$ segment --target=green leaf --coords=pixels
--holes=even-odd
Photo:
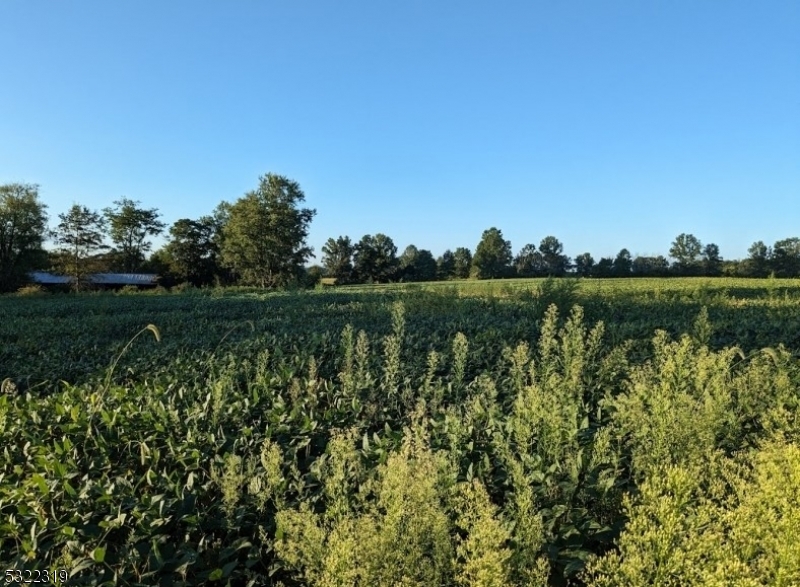
[[[92,554],[92,558],[95,562],[100,563],[104,562],[106,551],[105,547],[98,547],[93,550]]]

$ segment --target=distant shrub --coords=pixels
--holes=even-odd
[[[194,285],[189,282],[185,281],[174,286],[170,289],[174,293],[182,293],[189,292],[195,289]]]
[[[139,293],[139,289],[133,285],[126,285],[117,291],[117,295],[130,295]]]
[[[17,296],[40,296],[49,294],[49,292],[44,288],[40,285],[34,284],[21,287],[17,291]]]

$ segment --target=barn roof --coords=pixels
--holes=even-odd
[[[155,274],[121,273],[97,273],[89,276],[89,282],[100,285],[155,285],[159,276]]]
[[[97,285],[157,285],[158,274],[120,273],[97,273],[87,276],[87,281]],[[60,284],[69,284],[74,282],[74,278],[67,276],[57,275],[46,272],[39,271],[28,274],[32,281],[39,284],[47,284],[51,285]]]
[[[29,276],[34,283],[41,284],[68,284],[74,281],[70,277],[51,274],[46,272],[37,271],[29,273]]]

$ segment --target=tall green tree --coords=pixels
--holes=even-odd
[[[723,260],[720,254],[718,244],[710,243],[703,247],[702,257],[703,273],[707,276],[718,276],[722,274],[722,270]]]
[[[139,269],[152,245],[148,238],[161,234],[166,225],[159,220],[160,216],[157,209],[145,209],[140,206],[140,202],[126,198],[122,198],[114,202],[114,207],[105,208],[103,212],[108,225],[109,235],[116,248],[115,254],[119,259],[119,269],[126,272],[134,272]]]
[[[75,289],[80,290],[86,286],[88,275],[98,269],[98,254],[110,248],[104,242],[106,226],[105,218],[98,212],[81,205],[75,204],[66,212],[58,215],[59,222],[52,234],[53,239],[58,247],[55,259],[56,267],[63,273],[73,278]]]
[[[626,277],[630,276],[632,268],[632,260],[630,252],[626,248],[622,248],[615,258],[613,264],[613,274],[617,277]]]
[[[483,232],[481,240],[478,245],[473,260],[473,270],[477,279],[488,279],[504,277],[508,276],[512,259],[512,251],[510,241],[503,239],[502,231],[493,227]]]
[[[575,259],[575,273],[581,277],[588,277],[592,274],[595,263],[594,259],[590,253],[586,252],[577,256]]]
[[[437,260],[437,279],[442,280],[446,280],[455,276],[455,254],[448,248]]]
[[[563,254],[563,245],[555,236],[547,236],[540,242],[539,251],[542,256],[544,267],[544,272],[550,276],[561,276],[565,274],[569,266],[570,262],[569,257]]]
[[[397,248],[392,239],[385,234],[379,233],[375,235],[366,235],[355,245],[354,256],[354,268],[357,279],[362,282],[383,283],[394,281],[397,277],[399,262],[397,258]]]
[[[699,258],[702,252],[702,244],[694,235],[690,234],[682,233],[673,242],[668,254],[675,260],[674,268],[676,273],[684,275],[694,275],[699,273],[700,267]]]
[[[336,279],[339,284],[347,283],[353,280],[354,274],[353,259],[354,247],[349,236],[341,236],[336,239],[330,238],[325,243],[322,248],[322,264],[328,276]]]
[[[437,267],[436,262],[430,250],[420,249],[413,245],[409,245],[404,251],[399,260],[399,264],[400,274],[403,280],[408,282],[417,281],[431,281],[436,279]]]
[[[230,268],[244,283],[267,287],[277,287],[284,286],[296,280],[302,275],[305,263],[313,251],[306,243],[310,224],[317,211],[298,207],[306,198],[298,183],[279,175],[270,173],[261,177],[257,189],[248,193],[225,210],[226,218],[222,229],[221,252],[223,264]]]
[[[47,256],[42,246],[47,232],[47,221],[46,206],[39,200],[38,185],[13,183],[0,186],[0,291],[10,291],[20,286],[26,279],[26,274],[34,269],[41,268],[47,264]]]
[[[454,267],[453,276],[460,279],[465,279],[470,277],[473,260],[472,254],[469,248],[465,247],[457,247],[453,254]]]
[[[800,276],[800,238],[794,237],[780,240],[774,243],[772,250],[771,264],[774,272],[777,277],[796,277]]]
[[[748,250],[749,256],[746,260],[745,267],[746,274],[751,277],[766,277],[770,271],[770,264],[772,256],[772,248],[767,246],[763,241],[756,241]]]
[[[632,260],[632,275],[639,277],[663,277],[669,275],[669,261],[662,255],[656,256],[638,256]]]
[[[613,277],[613,265],[614,259],[610,257],[602,257],[593,267],[592,272],[593,276],[602,278]]]
[[[526,244],[515,257],[513,261],[515,272],[520,277],[533,277],[540,274],[543,268],[543,257],[533,244]]]
[[[189,282],[196,286],[200,286],[213,284],[220,275],[220,253],[216,237],[219,227],[212,216],[204,216],[197,220],[183,218],[176,221],[169,229],[170,240],[165,248],[165,254],[170,264],[170,269],[179,280]]]

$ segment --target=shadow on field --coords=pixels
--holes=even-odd
[[[311,353],[319,360],[321,375],[335,376],[339,367],[341,331],[349,324],[367,333],[371,346],[380,353],[382,339],[392,331],[391,307],[394,301],[402,301],[406,312],[402,358],[423,369],[430,350],[447,354],[457,332],[468,336],[472,376],[497,364],[504,347],[526,341],[535,346],[543,313],[552,302],[558,306],[562,319],[575,303],[583,306],[588,327],[601,320],[606,324],[605,344],[616,345],[628,339],[634,340],[634,360],[646,359],[655,329],[662,329],[675,337],[690,330],[702,307],[706,306],[712,327],[709,345],[715,348],[737,345],[745,351],[782,344],[796,352],[800,347],[800,312],[789,291],[752,288],[699,289],[694,291],[661,293],[651,290],[595,292],[563,280],[531,289],[494,288],[479,295],[465,293],[455,286],[436,289],[312,292],[290,294],[81,296],[57,295],[32,299],[8,297],[0,307],[0,379],[11,378],[22,390],[46,382],[45,389],[62,380],[75,384],[101,375],[130,338],[150,322],[161,330],[162,342],[138,340],[123,357],[116,373],[131,380],[153,377],[166,370],[180,369],[199,377],[208,369],[209,359],[215,351],[236,349],[244,357],[261,349],[286,355]]]

